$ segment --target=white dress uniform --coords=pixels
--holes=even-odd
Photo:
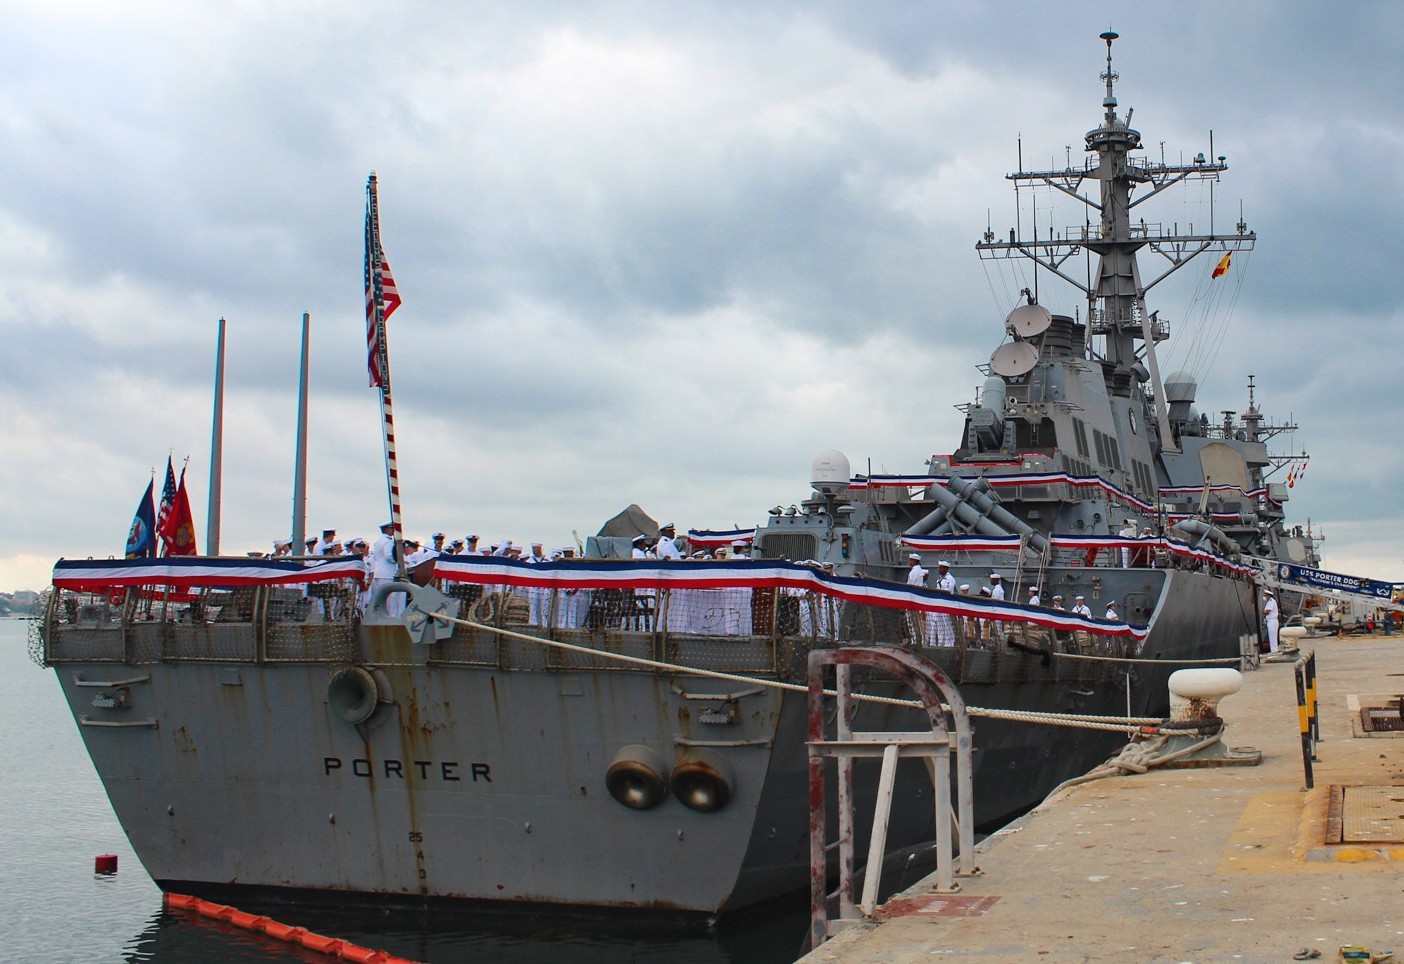
[[[1265,595],[1264,610],[1264,621],[1268,638],[1270,653],[1276,653],[1279,649],[1279,607],[1274,595],[1268,591]]]
[[[665,534],[660,533],[658,541],[654,551],[656,556],[660,560],[679,560],[683,558],[681,551],[678,549],[673,538]]]
[[[956,645],[954,617],[947,614],[935,614],[932,620],[934,624],[937,646],[950,647]],[[935,588],[945,593],[956,593],[956,582],[954,577],[949,571],[948,564],[943,561],[938,563],[938,578]]]
[[[372,598],[379,587],[393,581],[399,573],[395,557],[395,545],[392,535],[383,532],[372,545],[367,557],[367,563],[371,576],[370,594]],[[402,593],[396,593],[385,600],[386,611],[393,616],[399,616],[403,611],[406,599]]]

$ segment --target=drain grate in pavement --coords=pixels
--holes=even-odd
[[[1361,716],[1362,728],[1366,733],[1381,732],[1404,732],[1404,711],[1395,706],[1387,707],[1361,707]]]
[[[1356,844],[1404,844],[1404,786],[1349,786],[1331,785],[1330,790],[1330,804],[1328,816],[1327,843]]]

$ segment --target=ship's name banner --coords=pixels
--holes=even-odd
[[[1282,581],[1325,590],[1336,590],[1365,595],[1387,600],[1391,598],[1392,585],[1389,583],[1288,564],[1280,564],[1277,568],[1277,577]]]

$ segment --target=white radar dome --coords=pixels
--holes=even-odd
[[[1171,403],[1182,402],[1195,402],[1197,390],[1197,384],[1193,376],[1187,372],[1177,371],[1167,376],[1164,383],[1165,394],[1167,401]]]
[[[847,487],[850,479],[850,464],[848,459],[842,452],[835,450],[826,450],[813,457],[811,473],[812,486],[815,490],[826,495],[835,495]]]

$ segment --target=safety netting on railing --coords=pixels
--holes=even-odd
[[[53,591],[44,617],[45,657],[49,662],[92,661],[152,662],[165,659],[249,662],[254,660],[345,661],[355,651],[355,625],[363,602],[364,570],[359,559],[284,561],[261,559],[186,557],[156,560],[62,560],[55,565]]]

